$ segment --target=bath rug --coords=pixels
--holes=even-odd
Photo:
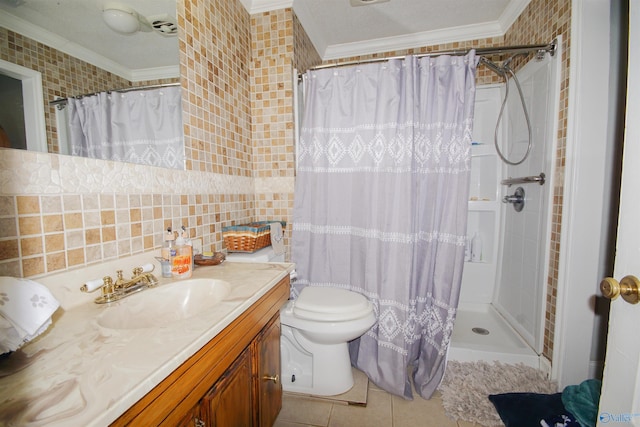
[[[550,394],[558,392],[556,383],[546,378],[546,374],[541,371],[523,364],[511,365],[498,362],[468,362],[448,361],[446,371],[439,389],[442,395],[442,400],[446,415],[453,420],[462,420],[482,425],[487,427],[504,426],[494,406],[489,400],[488,395],[508,393],[533,393]]]

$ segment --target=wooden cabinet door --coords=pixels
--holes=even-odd
[[[174,427],[205,427],[205,423],[202,418],[200,410],[200,403],[195,407]]]
[[[252,396],[252,372],[250,347],[248,347],[234,362],[227,372],[218,380],[203,399],[201,410],[205,417],[207,426],[216,427],[253,427],[253,420],[254,406]]]
[[[280,378],[281,374],[280,347],[280,321],[278,313],[261,332],[254,342],[254,367],[256,374],[256,382],[257,418],[256,422],[259,427],[271,427],[274,423],[282,407],[282,386]]]

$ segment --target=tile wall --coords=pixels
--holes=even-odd
[[[293,115],[293,84],[292,65],[294,54],[294,36],[293,13],[290,8],[251,15],[252,36],[251,40],[252,54],[252,118],[253,168],[256,186],[256,217],[262,219],[285,220],[290,226],[292,217],[295,165]],[[291,226],[285,228],[285,244],[288,249],[291,235]]]

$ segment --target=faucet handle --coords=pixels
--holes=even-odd
[[[149,263],[145,264],[141,265],[143,266],[135,267],[133,270],[133,277],[136,277],[144,273],[149,273],[153,271],[155,267],[153,263]]]
[[[92,292],[103,286],[105,280],[101,279],[93,279],[95,280],[90,280],[81,286],[80,290],[83,292]]]
[[[152,263],[146,263],[148,264],[143,264],[140,268],[142,269],[141,273],[148,273],[152,272],[155,268],[155,265]]]

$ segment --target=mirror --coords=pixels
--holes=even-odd
[[[0,31],[10,31],[18,34],[5,37],[10,41],[9,63],[39,72],[42,79],[46,149],[49,153],[63,153],[58,142],[59,133],[63,133],[56,121],[56,108],[48,103],[55,99],[126,88],[180,82],[176,11],[176,0],[56,0],[0,0]],[[117,9],[136,16],[135,31],[129,35],[112,30],[103,18],[103,10]],[[13,94],[19,94],[12,79],[22,79],[0,64],[3,84],[0,89],[5,100],[5,86]],[[13,97],[12,105],[22,105],[24,101]],[[51,48],[39,49],[34,40]]]

